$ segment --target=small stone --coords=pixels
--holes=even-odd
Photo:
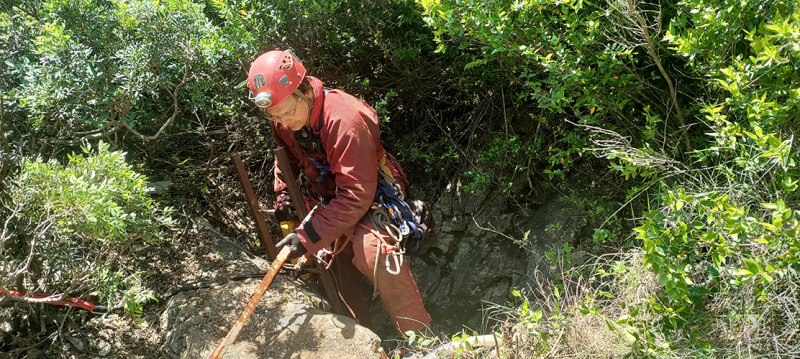
[[[71,336],[66,336],[67,341],[78,351],[80,352],[84,352],[86,348],[85,344],[79,339],[75,337]]]
[[[97,344],[98,348],[97,356],[102,357],[106,357],[110,355],[111,353],[111,346],[108,342],[104,341],[101,341]]]

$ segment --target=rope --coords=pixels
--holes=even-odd
[[[372,227],[359,222],[358,225],[373,234],[380,242],[376,251],[373,273],[373,299],[379,295],[378,288],[378,266],[381,252],[386,253],[386,270],[391,274],[395,275],[399,274],[400,269],[404,262],[403,252],[400,248],[399,245],[403,238],[401,230],[396,226],[392,224],[387,213],[381,208],[382,204],[371,208],[366,214],[369,219]],[[326,270],[330,270],[336,255],[343,251],[351,241],[351,237],[347,235],[345,241],[341,242],[337,239],[334,243],[334,248],[330,250],[324,248],[314,255],[324,266]],[[392,244],[387,243],[382,234],[376,230],[376,228],[385,230],[394,243]],[[395,258],[394,262],[395,270],[391,269],[391,263],[389,259],[390,254]],[[323,257],[329,257],[329,261],[325,261]]]
[[[359,222],[359,226],[371,232],[380,242],[376,252],[373,271],[373,299],[379,295],[378,288],[378,268],[381,250],[386,254],[386,264],[387,270],[390,274],[397,275],[399,272],[404,260],[403,253],[398,251],[400,242],[402,241],[402,234],[400,230],[390,222],[388,215],[382,209],[373,207],[368,213],[368,217],[372,225],[371,228]],[[394,241],[393,245],[388,244],[383,237],[375,228],[380,228],[385,230],[390,238]],[[396,269],[393,272],[390,268],[389,256],[390,252],[395,258]]]

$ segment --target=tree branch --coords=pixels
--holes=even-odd
[[[4,106],[4,98],[0,95],[0,140],[4,154],[3,158],[2,169],[0,169],[0,192],[3,192],[6,187],[5,181],[10,165],[10,147],[7,138],[5,137],[4,128],[5,113]]]
[[[498,231],[496,229],[492,228],[487,228],[480,226],[474,216],[472,216],[472,219],[476,226],[477,227],[482,230],[497,234],[507,239],[514,241],[514,238],[508,235]]]
[[[172,92],[173,104],[174,110],[172,115],[153,136],[146,136],[131,128],[123,122],[119,121],[111,121],[111,124],[118,128],[124,128],[146,142],[156,140],[165,129],[177,116],[179,112],[178,101],[177,96],[180,89],[182,87],[187,83],[188,77],[188,62],[184,61],[184,72],[182,80],[174,89]]]
[[[656,47],[651,36],[646,22],[639,12],[634,0],[626,0],[629,11],[638,24],[643,38],[646,42],[646,49],[649,55],[653,60],[668,85],[671,98],[675,106],[676,111],[685,142],[687,151],[691,151],[691,146],[685,122],[680,104],[677,98],[677,90],[671,78],[665,70],[659,56],[656,51]]]

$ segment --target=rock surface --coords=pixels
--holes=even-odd
[[[370,330],[359,325],[352,319],[329,313],[311,306],[319,301],[311,291],[302,284],[290,280],[284,275],[278,275],[273,282],[234,343],[227,351],[225,358],[376,358],[381,339]],[[195,290],[182,291],[171,297],[161,318],[161,326],[165,336],[164,352],[174,358],[201,358],[208,357],[238,318],[261,279],[257,278],[243,281],[230,281],[220,286]],[[207,231],[211,244],[212,253],[228,264],[222,272],[249,272],[265,271],[268,266],[257,259],[250,258],[206,223],[201,223],[202,231]]]
[[[508,305],[513,287],[527,289],[537,271],[547,274],[553,264],[547,262],[545,252],[562,250],[565,243],[571,243],[585,225],[580,211],[562,197],[554,196],[526,214],[513,204],[498,202],[498,197],[478,197],[451,192],[441,195],[433,207],[438,239],[425,252],[408,258],[426,306],[433,319],[434,334],[453,334],[463,329],[485,331],[487,313],[492,307]],[[379,337],[371,331],[357,324],[351,319],[328,313],[314,307],[327,304],[312,290],[279,274],[229,351],[226,358],[378,358]],[[171,298],[161,318],[162,331],[166,333],[165,352],[173,357],[188,358],[207,357],[239,316],[260,278],[237,282],[229,282],[221,287],[182,292]],[[220,267],[212,270],[197,268],[201,278],[265,271],[268,265],[265,261],[250,257],[201,219],[198,224],[211,249],[206,259]],[[387,320],[379,320],[385,316],[378,300],[372,308],[378,333],[389,336],[396,335]]]
[[[537,271],[547,274],[549,265],[545,259],[545,251],[563,248],[564,242],[571,242],[584,225],[577,209],[562,197],[553,196],[536,210],[522,216],[520,208],[512,208],[512,204],[499,202],[500,196],[477,197],[453,192],[442,194],[433,209],[439,240],[424,253],[410,258],[413,273],[420,289],[427,309],[433,318],[434,328],[452,334],[466,328],[483,332],[487,311],[497,305],[506,306],[511,299],[511,289],[516,288],[526,289]]]

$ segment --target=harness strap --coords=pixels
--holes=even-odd
[[[326,174],[330,173],[330,165],[328,164],[323,164],[318,161],[311,156],[311,155],[304,151],[305,154],[307,158],[313,165],[319,169],[320,173],[320,174],[316,179],[317,182],[323,182],[324,178]]]
[[[414,241],[421,240],[424,234],[414,221],[411,209],[406,202],[401,199],[397,194],[395,187],[386,182],[383,178],[378,178],[378,187],[376,193],[376,200],[380,203],[385,204],[390,210],[399,212],[400,216],[393,216],[397,223],[403,235],[408,235]]]
[[[373,225],[373,229],[368,228],[359,222],[359,225],[369,230],[382,241],[382,246],[387,257],[387,271],[394,274],[399,273],[399,267],[403,261],[402,256],[404,250],[400,245],[404,237],[408,236],[412,241],[417,242],[423,238],[423,232],[415,222],[411,209],[404,199],[405,195],[393,175],[386,161],[388,157],[392,164],[397,170],[406,186],[407,182],[404,174],[392,156],[384,150],[384,154],[377,163],[378,180],[374,201],[379,207],[384,205],[390,216],[391,220],[383,210],[371,211],[382,215],[382,219],[376,220],[376,215],[370,215],[370,219]],[[322,161],[316,159],[303,147],[299,146],[311,164],[319,170],[320,174],[316,179],[317,182],[322,182],[327,174],[330,173],[330,165],[327,161],[324,147],[320,141],[319,146],[313,146],[319,150],[323,157]],[[325,264],[326,268],[330,268],[336,254],[342,251],[351,240],[348,236],[344,243],[335,242],[333,251],[323,249],[323,255],[330,255],[330,261],[326,262],[317,256],[320,261]],[[317,126],[311,129],[312,135],[319,135],[324,123],[324,103],[326,95],[332,89],[324,88],[320,113]],[[395,242],[394,246],[387,244],[383,238],[374,228],[378,228],[385,229]],[[400,255],[399,259],[395,257],[396,270],[389,269],[389,252],[394,256]],[[375,268],[377,268],[380,250],[377,250]],[[377,270],[373,275],[377,283]],[[375,295],[377,295],[377,284],[375,284]],[[393,220],[397,226],[391,223]],[[321,198],[320,203],[324,202]]]

